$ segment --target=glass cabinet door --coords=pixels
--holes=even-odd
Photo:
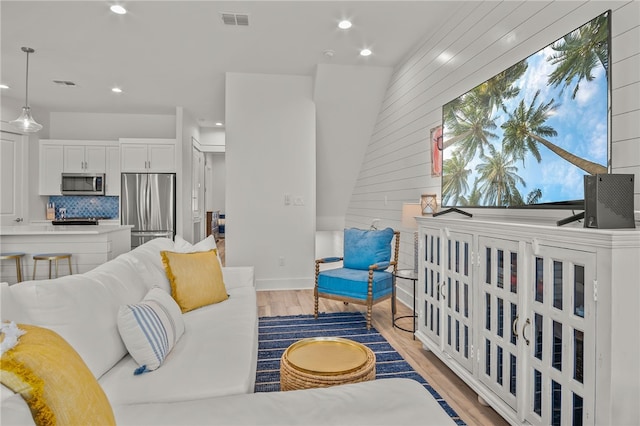
[[[473,372],[473,318],[472,305],[473,301],[472,268],[472,235],[450,232],[448,236],[443,240],[444,261],[440,292],[442,299],[441,304],[443,312],[442,326],[443,334],[443,346],[444,352],[456,360],[470,372]]]
[[[479,379],[516,411],[517,407],[518,372],[518,328],[521,324],[519,313],[519,296],[521,284],[521,256],[518,242],[484,237],[479,237],[479,254],[480,258],[479,279],[479,304],[481,311],[478,325]]]
[[[522,337],[526,345],[527,361],[527,401],[525,419],[533,425],[594,425],[594,405],[595,383],[595,317],[594,286],[596,257],[594,253],[549,247],[540,247],[539,254],[533,254],[532,267],[527,285],[529,307],[525,318],[520,318]]]
[[[422,260],[419,281],[422,294],[420,298],[422,305],[420,308],[419,330],[441,348],[441,271],[442,259],[440,229],[427,229],[421,236],[422,251],[421,249]]]

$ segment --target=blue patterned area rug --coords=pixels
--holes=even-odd
[[[366,318],[360,313],[339,313],[319,314],[319,318],[315,320],[312,315],[265,317],[259,318],[258,357],[255,392],[271,392],[280,390],[279,379],[280,359],[285,349],[298,340],[311,337],[338,337],[347,338],[362,343],[371,349],[376,354],[376,379],[399,377],[416,380],[426,388],[455,422],[459,425],[466,425],[449,405],[402,357],[375,328],[366,329]]]

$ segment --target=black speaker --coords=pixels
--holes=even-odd
[[[623,228],[635,228],[634,211],[634,174],[597,174],[584,176],[585,210],[584,228],[612,229]]]

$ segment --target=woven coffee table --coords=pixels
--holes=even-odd
[[[281,357],[280,372],[280,387],[282,391],[323,387],[367,381],[375,379],[375,354],[367,347],[357,342],[348,339],[328,337],[318,337],[299,340],[286,349]]]

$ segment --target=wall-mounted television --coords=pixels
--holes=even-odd
[[[584,209],[584,175],[609,173],[610,149],[610,10],[590,21],[451,101],[443,106],[443,138],[438,147],[442,150],[442,207],[497,207],[522,208],[531,207]]]

